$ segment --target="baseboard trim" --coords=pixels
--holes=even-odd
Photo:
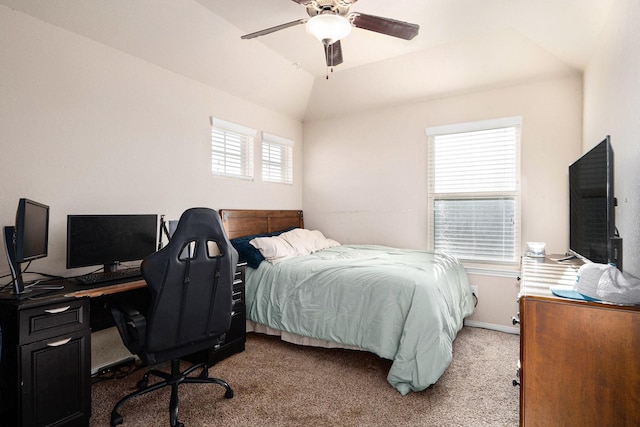
[[[487,329],[494,330],[507,333],[519,335],[520,331],[519,327],[512,327],[501,325],[482,322],[471,320],[465,320],[464,323],[465,326],[482,328]]]

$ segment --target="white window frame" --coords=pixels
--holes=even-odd
[[[289,184],[293,184],[293,151],[294,141],[275,135],[264,132],[262,132],[262,155],[261,159],[262,165],[262,180],[266,182]]]
[[[428,234],[428,245],[431,250],[443,250],[451,253],[465,262],[485,264],[519,264],[521,241],[521,203],[520,180],[520,135],[522,120],[520,116],[426,128],[428,140]],[[474,137],[467,133],[509,128],[515,130],[515,147],[513,147],[512,181],[510,186],[488,190],[487,188],[480,190],[470,187],[460,188],[439,186],[443,190],[437,191],[436,172],[436,143],[443,144],[446,138],[456,134],[468,134],[459,136]],[[439,238],[436,234],[437,223],[444,224],[436,215],[436,205],[440,200],[445,207],[447,201],[452,201],[451,208],[456,204],[482,202],[489,205],[492,209],[496,207],[496,202],[513,209],[511,217],[503,221],[503,229],[499,231],[507,235],[507,243],[492,255],[482,249],[485,242],[480,228],[474,229],[458,243],[453,237]],[[467,167],[462,156],[456,164],[463,169]],[[494,238],[492,242],[501,245],[499,238]],[[509,230],[508,221],[512,221],[513,229]],[[455,183],[455,179],[447,182]]]
[[[213,175],[248,180],[252,180],[254,176],[253,156],[254,142],[257,131],[248,127],[210,116],[211,126],[211,170]]]

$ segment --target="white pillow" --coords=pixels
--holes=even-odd
[[[297,248],[299,252],[307,254],[315,252],[319,250],[340,245],[337,241],[325,238],[321,231],[296,228],[290,231],[278,235],[296,249]]]
[[[270,263],[275,264],[293,257],[307,255],[319,250],[340,245],[337,241],[326,238],[320,231],[303,229],[298,228],[272,237],[261,237],[252,239],[249,243],[254,247],[259,250],[263,257]]]
[[[305,255],[304,253],[300,254],[296,249],[283,239],[278,236],[274,236],[272,237],[261,237],[252,239],[249,243],[254,247],[259,250],[263,257],[270,263],[275,264],[290,258],[301,255]]]

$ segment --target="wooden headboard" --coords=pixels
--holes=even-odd
[[[223,226],[229,239],[251,235],[255,234],[266,233],[293,228],[304,228],[303,213],[301,210],[250,210],[228,209],[221,209],[219,212]]]

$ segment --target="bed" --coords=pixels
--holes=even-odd
[[[283,339],[297,344],[366,350],[393,362],[386,379],[401,394],[424,390],[439,379],[452,360],[452,344],[466,317],[473,312],[473,299],[464,269],[456,259],[446,254],[373,245],[343,245],[325,237],[318,231],[304,229],[303,211],[279,210],[242,210],[224,209],[219,211],[226,232],[239,253],[241,260],[248,263],[245,286],[246,298],[247,330],[278,335]],[[260,251],[252,245],[251,241],[260,246]]]

